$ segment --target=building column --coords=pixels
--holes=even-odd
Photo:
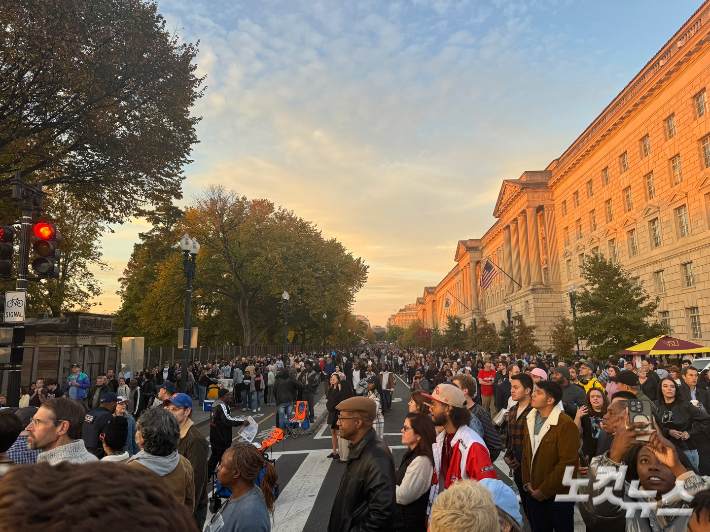
[[[478,265],[481,263],[478,261],[474,261],[470,263],[472,265],[470,278],[471,286],[471,294],[472,298],[471,307],[472,310],[479,310],[478,285]]]
[[[527,217],[524,211],[518,216],[519,232],[519,245],[520,249],[521,271],[522,287],[526,288],[530,286],[530,258],[528,246],[528,240]]]
[[[509,295],[513,293],[513,286],[514,284],[508,275],[512,274],[512,256],[511,233],[510,225],[505,228],[504,241],[504,268],[507,275],[505,277],[505,287],[506,295]]]
[[[525,210],[527,211],[528,225],[528,241],[530,248],[530,259],[531,263],[530,267],[531,277],[531,281],[533,285],[542,285],[542,273],[540,257],[540,253],[539,236],[537,218],[537,207],[529,207]]]
[[[520,290],[521,278],[521,265],[520,258],[519,235],[517,219],[515,219],[510,222],[512,251],[511,255],[512,261],[512,276],[518,284],[513,283],[514,292]]]
[[[547,246],[548,267],[550,283],[560,282],[560,267],[558,249],[556,237],[556,227],[554,206],[546,205],[544,208],[544,215],[545,231]]]

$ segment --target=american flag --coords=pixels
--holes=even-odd
[[[485,290],[490,287],[494,279],[498,274],[497,270],[489,260],[487,260],[481,274],[480,283],[480,287]]]

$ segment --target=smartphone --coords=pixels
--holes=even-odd
[[[634,429],[637,431],[641,431],[650,430],[652,419],[652,406],[649,400],[640,400],[636,399],[629,401],[629,423],[648,423],[650,427],[645,427]],[[640,441],[649,441],[650,435],[649,434],[636,436],[636,439]]]
[[[588,463],[586,458],[583,453],[581,449],[579,449],[578,454],[580,462],[580,467],[588,467]]]

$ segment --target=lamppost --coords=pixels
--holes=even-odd
[[[457,317],[455,320],[455,342],[456,346],[455,349],[458,349],[459,343],[459,326],[461,322]]]
[[[190,347],[191,341],[190,317],[191,311],[191,299],[192,285],[196,270],[196,257],[200,249],[200,245],[196,238],[192,239],[186,234],[180,239],[179,244],[184,254],[184,272],[187,282],[184,324],[183,343],[183,355],[180,384],[179,382],[179,390],[182,393],[186,393],[188,380],[187,375],[188,362],[191,362],[191,351]]]
[[[506,308],[507,316],[508,329],[509,339],[509,354],[512,354],[512,343],[513,339],[512,324],[512,308],[509,304]]]
[[[568,290],[573,319],[573,329],[575,337],[576,351],[576,355],[578,359],[579,355],[579,341],[576,330],[576,285],[573,284],[568,287]]]
[[[351,329],[348,329],[348,346],[349,348],[352,342],[351,339]]]
[[[288,292],[284,291],[282,295],[282,299],[284,300],[284,355],[287,359],[288,355],[288,324],[287,320],[288,316],[289,304],[290,296]]]
[[[342,328],[342,323],[340,323],[338,324],[339,330],[338,328],[339,332],[338,336],[340,341],[340,345],[341,349],[343,347]]]
[[[323,315],[323,348],[325,352],[326,338],[326,323],[327,315],[325,312]]]

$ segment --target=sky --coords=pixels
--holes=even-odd
[[[183,42],[198,42],[197,75],[206,76],[204,97],[192,109],[201,118],[191,164],[185,168],[184,199],[175,203],[188,206],[209,184],[220,184],[248,197],[268,199],[318,226],[326,238],[334,237],[369,265],[369,280],[356,297],[353,312],[367,316],[373,325],[385,325],[388,317],[442,279],[453,266],[457,240],[481,237],[494,221],[493,209],[503,179],[517,179],[525,170],[542,170],[565,150],[701,5],[698,0],[506,0],[312,1],[158,0],[159,11]],[[101,243],[108,269],[96,272],[105,291],[95,312],[115,312],[119,307],[118,282],[140,233],[148,228],[142,220],[133,220],[106,234]]]

